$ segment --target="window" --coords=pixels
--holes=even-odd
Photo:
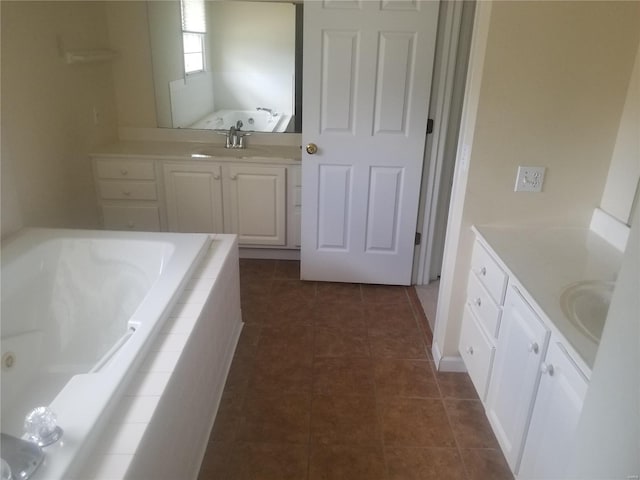
[[[206,28],[205,7],[204,0],[181,0],[182,31],[185,73],[190,74],[205,71],[205,48]]]

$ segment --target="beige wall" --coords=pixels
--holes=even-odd
[[[148,26],[147,5],[146,1],[107,1],[106,7],[109,41],[112,48],[118,52],[118,56],[113,63],[113,74],[119,127],[138,127],[155,128],[157,124],[149,30]],[[154,2],[161,6],[171,4],[168,2]]]
[[[67,66],[62,58],[59,49],[83,49],[109,47],[104,4],[91,2],[14,2],[2,1],[1,6],[1,58],[2,62],[1,105],[2,172],[10,172],[20,212],[23,224],[29,226],[94,227],[98,225],[97,208],[88,152],[97,144],[113,141],[116,136],[116,114],[110,62]],[[94,125],[94,106],[100,116],[100,124]]]
[[[594,208],[599,205],[612,156],[640,33],[636,23],[640,13],[640,2],[578,2],[498,1],[492,5],[475,128],[466,185],[454,185],[454,201],[463,202],[461,229],[452,267],[443,274],[451,276],[446,282],[453,287],[438,300],[447,306],[446,318],[437,317],[436,341],[443,356],[458,356],[457,346],[473,237],[469,227],[473,224],[554,224],[587,227]],[[538,194],[513,192],[518,164],[547,166],[543,192]]]
[[[635,64],[628,89],[622,117],[618,131],[612,159],[601,203],[601,207],[624,223],[630,224],[631,210],[640,177],[640,47],[636,55]]]

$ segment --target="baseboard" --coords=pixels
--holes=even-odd
[[[239,247],[239,257],[249,259],[266,259],[289,260],[300,260],[300,250],[296,249],[285,249],[263,248],[255,248]]]
[[[460,356],[442,356],[440,349],[435,339],[432,345],[432,353],[437,370],[441,372],[467,372],[465,364]]]

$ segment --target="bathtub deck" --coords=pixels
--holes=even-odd
[[[235,235],[212,235],[212,242],[209,252],[190,281],[179,302],[156,339],[147,358],[139,369],[88,459],[73,478],[90,480],[154,478],[159,479],[195,479],[206,447],[209,433],[213,424],[235,348],[242,326],[240,307],[238,249]]]

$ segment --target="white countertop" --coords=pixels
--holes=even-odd
[[[208,143],[164,141],[123,141],[94,149],[91,153],[94,157],[103,155],[121,157],[135,156],[139,158],[144,157],[156,159],[191,160],[224,159],[239,159],[257,161],[285,160],[289,163],[299,163],[301,158],[301,150],[299,146],[277,145],[250,145],[244,149],[226,149],[221,144]]]
[[[557,331],[566,341],[588,368],[588,374],[593,366],[598,346],[573,325],[561,310],[560,297],[566,287],[576,282],[588,280],[615,281],[622,259],[622,253],[588,228],[555,227],[513,227],[479,226],[472,229],[497,254],[507,272],[527,291],[534,305],[552,323],[551,327]]]

